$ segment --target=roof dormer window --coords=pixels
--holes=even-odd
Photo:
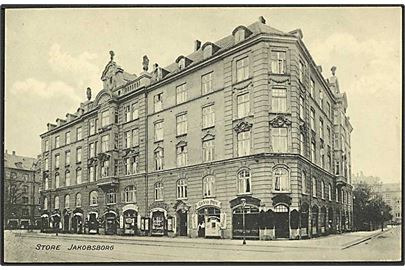
[[[193,61],[188,58],[184,56],[179,56],[176,60],[176,62],[178,65],[179,70],[183,70],[184,69],[192,63],[192,62]]]
[[[237,26],[232,33],[233,37],[234,35],[235,44],[236,44],[244,40],[252,34],[252,33],[249,29],[244,26]]]
[[[216,53],[220,48],[220,47],[215,44],[211,42],[207,42],[202,46],[203,54],[203,59],[206,59],[210,57]]]
[[[203,59],[205,59],[209,58],[212,54],[212,46],[210,45],[208,46],[206,46],[203,51]]]
[[[184,69],[186,66],[185,58],[182,58],[178,63],[179,69]]]

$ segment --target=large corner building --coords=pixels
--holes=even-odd
[[[82,233],[156,235],[204,237],[241,238],[245,230],[246,238],[259,239],[289,238],[296,239],[351,230],[352,221],[352,203],[350,135],[352,128],[346,115],[347,97],[339,88],[335,66],[329,79],[323,77],[321,67],[316,65],[304,44],[302,31],[296,30],[287,33],[271,28],[261,16],[258,21],[248,26],[238,26],[227,36],[215,42],[195,42],[194,53],[174,57],[173,64],[163,68],[155,63],[150,71],[148,57],[143,58],[143,71],[139,76],[125,72],[114,60],[114,51],[102,74],[103,88],[92,100],[90,88],[87,93],[88,97],[74,113],[69,113],[54,124],[48,124],[48,130],[42,134],[43,204],[43,231],[56,227],[65,232]]]

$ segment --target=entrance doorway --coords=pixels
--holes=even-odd
[[[70,216],[68,215],[64,215],[63,228],[63,232],[67,233],[68,231],[69,233],[69,222]]]
[[[117,227],[116,218],[116,214],[111,212],[105,214],[105,234],[108,235],[113,235],[117,233]]]
[[[245,230],[245,237],[252,239],[259,239],[259,210],[256,206],[250,205],[246,205],[243,210],[242,204],[233,209],[232,224],[232,228],[233,238],[239,238],[237,239],[243,238],[244,234],[244,228]],[[243,226],[243,211],[244,209],[245,221],[245,229]]]
[[[151,235],[162,236],[166,234],[166,222],[165,213],[162,211],[157,210],[157,211],[152,212],[152,226]]]
[[[287,206],[280,204],[275,207],[275,214],[274,212],[275,218],[275,237],[278,238],[289,238],[289,209]]]
[[[97,214],[95,213],[91,213],[89,214],[88,229],[88,233],[91,234],[98,234],[99,232],[99,223],[97,219]]]
[[[179,210],[178,212],[177,210],[177,214],[178,222],[177,231],[178,235],[183,236],[187,236],[187,219],[188,213],[187,211]]]
[[[82,217],[78,215],[74,215],[72,218],[72,232],[75,233],[81,234],[82,232],[83,224]]]
[[[198,224],[197,228],[199,237],[220,237],[221,235],[220,222],[220,209],[213,207],[203,207],[205,208],[200,208],[198,211]]]

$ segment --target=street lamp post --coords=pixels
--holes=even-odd
[[[381,210],[381,231],[383,231],[384,223],[384,212],[385,211]]]
[[[242,205],[242,214],[243,222],[242,220],[243,224],[243,245],[246,245],[246,234],[245,217],[245,213],[246,199],[244,198],[241,199]]]

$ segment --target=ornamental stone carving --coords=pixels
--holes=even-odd
[[[278,115],[269,122],[271,127],[276,128],[286,127],[290,126],[292,122],[284,115]]]
[[[242,121],[238,123],[234,128],[234,130],[238,133],[247,131],[251,130],[251,129],[253,125],[252,123],[248,123],[247,121]]]

